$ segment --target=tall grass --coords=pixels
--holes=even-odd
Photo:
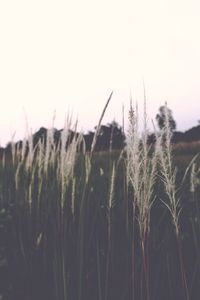
[[[65,253],[69,251],[66,238],[66,225],[72,214],[72,209],[70,200],[73,176],[76,157],[76,152],[80,142],[81,136],[74,137],[69,145],[70,133],[68,124],[63,130],[59,147],[56,148],[53,141],[53,130],[48,130],[46,142],[40,142],[34,149],[32,138],[28,138],[28,155],[20,160],[15,162],[13,166],[14,186],[14,192],[15,200],[13,204],[20,215],[16,216],[14,230],[21,235],[20,240],[20,248],[24,258],[24,262],[26,271],[29,275],[29,286],[32,286],[32,276],[35,277],[34,270],[36,257],[39,253],[45,257],[50,248],[52,261],[44,262],[44,266],[43,273],[47,272],[47,263],[52,265],[50,267],[54,275],[54,280],[51,278],[54,289],[54,299],[67,299],[67,288],[68,282],[67,278],[68,266]],[[21,220],[24,220],[25,224],[21,224]],[[29,298],[37,296],[28,295]],[[23,227],[27,227],[27,233]],[[48,231],[52,226],[52,232]],[[35,294],[31,288],[31,293]]]
[[[179,220],[181,211],[181,207],[180,200],[177,194],[178,194],[176,184],[176,178],[177,170],[173,167],[172,154],[172,146],[171,141],[172,133],[170,129],[169,119],[167,107],[165,103],[165,122],[164,127],[161,134],[160,143],[161,143],[160,148],[159,154],[160,160],[161,175],[161,179],[164,185],[165,191],[168,198],[168,202],[163,202],[169,211],[172,218],[173,225],[174,225],[177,242],[179,259],[180,263],[181,278],[183,287],[185,293],[184,297],[188,300],[189,298],[189,294],[186,275],[184,265],[182,250],[181,238],[180,233],[180,227]]]
[[[77,133],[77,122],[73,127],[70,118],[66,122],[58,145],[54,141],[54,129],[48,129],[46,137],[35,145],[31,132],[23,141],[20,147],[12,143],[10,156],[5,155],[0,165],[0,218],[2,211],[7,217],[4,223],[6,231],[5,239],[9,278],[11,285],[8,299],[33,300],[47,299],[54,300],[84,300],[88,299],[107,300],[114,299],[125,300],[190,299],[195,300],[196,291],[200,292],[198,285],[200,274],[200,241],[198,235],[200,231],[200,219],[198,199],[199,178],[198,180],[199,165],[191,163],[191,179],[188,178],[189,168],[184,177],[189,185],[181,185],[179,170],[174,169],[171,141],[171,135],[167,115],[164,130],[158,134],[154,145],[148,145],[148,127],[146,105],[146,99],[144,99],[144,124],[142,136],[139,131],[139,118],[137,105],[134,109],[131,102],[129,113],[129,124],[126,149],[121,153],[108,152],[103,154],[95,152],[95,147],[103,117],[112,96],[111,94],[101,115],[90,153],[85,153],[83,137]],[[190,199],[183,200],[187,186]],[[189,206],[195,204],[195,211]],[[171,223],[174,229],[171,235]]]
[[[147,142],[148,134],[147,116],[146,107],[146,99],[144,105],[144,128],[142,138],[142,140],[139,135],[138,122],[138,110],[137,105],[134,111],[132,105],[130,105],[129,118],[129,127],[127,139],[127,167],[128,181],[133,191],[132,195],[133,219],[134,217],[133,225],[137,220],[137,225],[139,228],[139,232],[143,264],[141,276],[141,298],[150,299],[149,266],[148,248],[150,225],[150,215],[152,204],[154,200],[154,186],[156,177],[156,173],[158,154],[158,150],[157,141],[154,146],[154,150],[152,152],[152,146],[149,146]],[[133,269],[133,286],[134,282],[134,266]],[[132,250],[134,253],[134,244]]]

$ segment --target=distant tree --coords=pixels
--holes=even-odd
[[[85,145],[86,147],[86,151],[90,151],[91,149],[92,142],[94,137],[94,132],[90,131],[86,134],[84,134]]]
[[[159,109],[159,112],[156,116],[156,120],[159,128],[162,129],[163,129],[166,123],[166,115],[168,115],[169,120],[169,124],[171,131],[177,130],[176,129],[176,123],[172,115],[172,110],[165,106],[161,106]]]
[[[95,150],[98,151],[118,150],[122,149],[124,147],[125,141],[125,136],[123,132],[122,127],[115,121],[111,121],[113,122],[106,124],[108,125],[101,125],[99,132],[99,136],[98,136],[96,145]]]
[[[123,148],[125,144],[125,136],[123,130],[123,128],[114,120],[107,126],[109,127],[111,132],[110,136],[109,149],[112,150],[123,149]]]

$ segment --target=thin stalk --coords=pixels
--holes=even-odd
[[[178,251],[180,267],[181,275],[182,284],[183,288],[185,291],[185,299],[188,300],[190,299],[189,295],[189,291],[187,283],[186,274],[184,265],[184,261],[183,257],[181,241],[180,242],[180,237],[181,236],[177,235],[177,239]]]
[[[111,179],[110,190],[107,208],[107,214],[108,228],[107,239],[108,243],[107,250],[106,269],[105,284],[105,300],[109,299],[108,298],[108,294],[109,278],[109,268],[110,264],[111,248],[111,231],[112,215],[112,211],[114,204],[114,188],[115,184],[116,168],[114,162],[113,164],[111,176]]]
[[[97,242],[97,267],[98,283],[98,300],[102,300],[103,299],[102,297],[101,282],[101,274],[100,261],[99,246],[98,240]]]
[[[145,286],[145,299],[148,300],[150,299],[150,293],[149,276],[149,270],[148,253],[148,244],[147,240],[143,239],[141,239],[141,243],[142,259],[143,266],[142,271],[141,283],[143,282],[143,278],[144,276]],[[142,295],[144,290],[142,284],[141,287],[141,295]],[[143,297],[142,298],[143,300]]]

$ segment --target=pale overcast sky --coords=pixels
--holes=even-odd
[[[4,145],[16,130],[16,139],[22,138],[25,133],[25,111],[31,128],[35,131],[42,126],[50,126],[54,110],[56,111],[55,127],[62,128],[65,116],[69,110],[74,112],[74,117],[78,116],[80,129],[93,129],[97,123],[104,105],[111,91],[115,91],[103,123],[111,122],[114,118],[120,123],[122,118],[121,110],[123,102],[127,112],[131,90],[133,98],[142,108],[143,98],[143,79],[145,83],[149,114],[149,118],[154,118],[160,106],[166,101],[173,112],[179,130],[184,130],[197,125],[200,118],[200,2],[193,0],[67,0],[7,0],[0,2],[0,101],[1,105],[0,116],[0,144]]]

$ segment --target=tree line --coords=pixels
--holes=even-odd
[[[107,151],[120,150],[124,148],[126,144],[126,136],[122,127],[115,121],[111,122],[106,125],[101,125],[95,147],[95,151]],[[156,116],[156,121],[158,126],[161,131],[166,121],[166,114],[167,112],[169,122],[169,126],[172,133],[172,143],[185,142],[191,142],[200,140],[200,125],[197,126],[190,129],[185,132],[176,131],[176,121],[174,120],[172,110],[165,106],[161,106],[157,115]],[[48,130],[42,126],[37,132],[33,134],[33,148],[40,140],[46,143],[47,135]],[[89,132],[83,135],[84,142],[84,146],[87,152],[91,150],[92,142],[95,134],[96,126],[93,131],[89,131]],[[59,130],[55,129],[53,131],[53,137],[56,147],[59,147],[59,143],[63,129]],[[12,143],[8,143],[5,149],[4,148],[0,148],[0,160],[2,156],[4,151],[4,149],[7,153],[11,153]],[[150,144],[155,142],[155,134],[151,133],[148,137],[148,143]],[[69,144],[75,135],[79,133],[71,131],[67,143]],[[16,142],[16,147],[21,148],[23,141]]]

